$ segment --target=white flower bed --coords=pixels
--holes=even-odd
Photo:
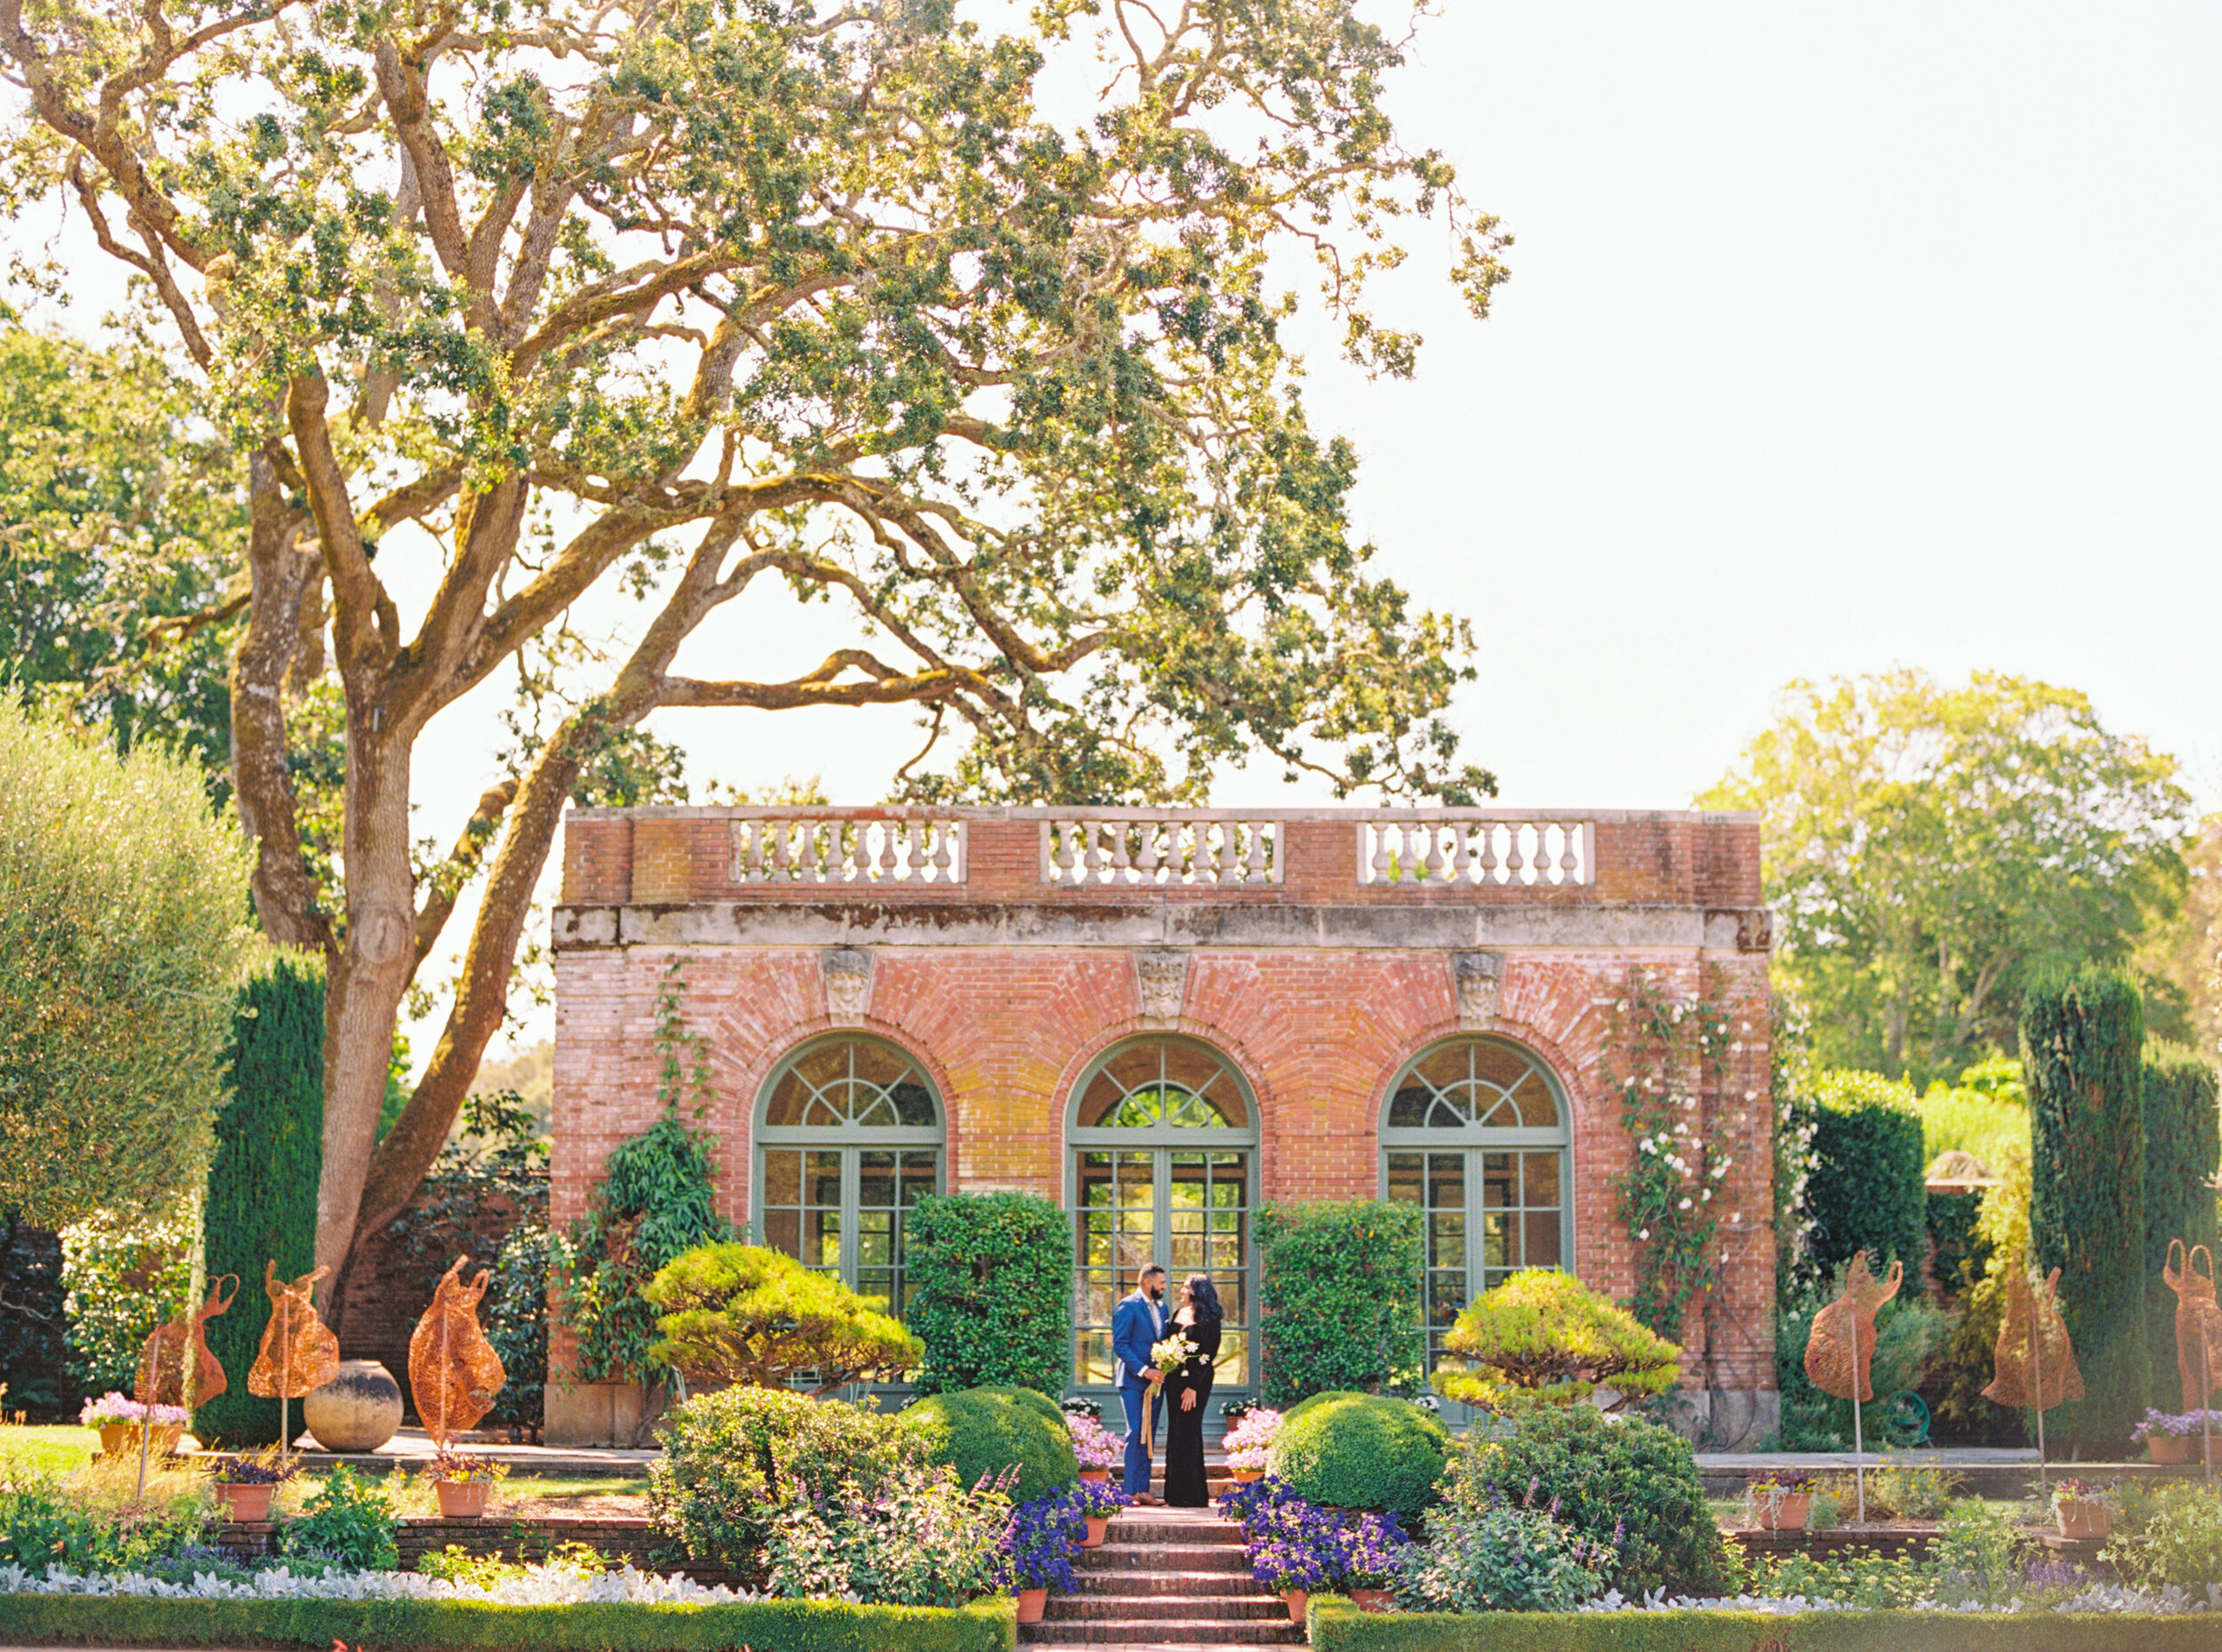
[[[132,1595],[178,1599],[231,1600],[301,1599],[364,1600],[403,1600],[482,1601],[510,1605],[559,1605],[606,1602],[647,1605],[731,1603],[761,1598],[721,1585],[703,1585],[679,1575],[660,1576],[638,1571],[628,1564],[619,1570],[588,1574],[559,1566],[531,1566],[523,1577],[487,1585],[439,1580],[414,1573],[375,1571],[295,1576],[284,1567],[257,1572],[237,1583],[203,1572],[189,1584],[174,1584],[140,1574],[83,1574],[52,1566],[41,1577],[13,1563],[0,1565],[0,1594]]]
[[[2001,1608],[1921,1600],[1903,1609],[1978,1614],[2055,1611],[2065,1613],[2177,1615],[2222,1610],[2222,1584],[2208,1584],[2200,1595],[2171,1585],[2154,1593],[2117,1584],[2093,1584],[2051,1604],[2036,1605],[2016,1599]],[[1692,1598],[1652,1593],[1633,1602],[1614,1591],[1576,1609],[1586,1612],[1684,1610],[1728,1610],[1781,1615],[1862,1610],[1852,1604],[1825,1598],[1753,1596]]]

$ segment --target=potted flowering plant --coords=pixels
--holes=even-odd
[[[1318,1545],[1300,1531],[1275,1532],[1249,1545],[1253,1577],[1266,1588],[1281,1595],[1293,1624],[1304,1624],[1309,1593],[1325,1587],[1330,1579]]]
[[[442,1449],[437,1451],[425,1472],[425,1478],[432,1482],[444,1520],[482,1518],[494,1481],[507,1474],[508,1465],[487,1456],[476,1456]]]
[[[1050,1588],[1071,1591],[1076,1583],[1071,1564],[1072,1556],[1082,1547],[1087,1532],[1080,1499],[1073,1491],[1065,1491],[1015,1506],[1003,1546],[1010,1560],[1012,1589],[1017,1597],[1017,1618],[1021,1624],[1042,1622]]]
[[[1816,1477],[1803,1470],[1774,1468],[1748,1485],[1748,1498],[1756,1526],[1762,1530],[1796,1531],[1807,1528]]]
[[[1100,1480],[1091,1480],[1084,1477],[1073,1489],[1072,1495],[1084,1520],[1086,1536],[1081,1546],[1091,1549],[1099,1547],[1107,1541],[1109,1521],[1120,1509],[1132,1505],[1133,1498],[1130,1494]]]
[[[86,1401],[80,1413],[81,1425],[100,1431],[102,1455],[116,1456],[136,1454],[141,1427],[150,1427],[149,1454],[158,1456],[172,1455],[191,1416],[184,1408],[159,1404],[145,1405],[112,1390],[97,1400]]]
[[[2169,1414],[2148,1409],[2143,1422],[2133,1432],[2132,1439],[2144,1441],[2154,1464],[2179,1464],[2198,1457],[2202,1449],[2202,1441],[2210,1436],[2222,1437],[2222,1411],[2194,1410],[2186,1414]]]
[[[2121,1511],[2122,1502],[2114,1482],[2090,1482],[2070,1477],[2063,1479],[2054,1487],[2052,1503],[2060,1536],[2072,1540],[2099,1541],[2110,1536],[2114,1518]]]
[[[267,1521],[276,1488],[297,1472],[296,1465],[273,1447],[262,1452],[234,1456],[219,1464],[212,1477],[214,1489],[230,1520],[242,1523]]]
[[[1282,1422],[1281,1412],[1256,1406],[1246,1408],[1237,1422],[1228,1429],[1221,1442],[1230,1472],[1238,1485],[1255,1481],[1265,1472],[1270,1447]]]
[[[1410,1540],[1394,1517],[1365,1512],[1345,1528],[1336,1566],[1339,1585],[1362,1612],[1384,1613],[1392,1608],[1393,1591],[1402,1573]]]
[[[1120,1464],[1123,1456],[1123,1442],[1106,1430],[1093,1418],[1075,1415],[1068,1417],[1068,1430],[1083,1481],[1108,1483],[1110,1469]]]

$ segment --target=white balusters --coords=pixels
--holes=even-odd
[[[849,883],[953,883],[964,882],[964,822],[955,818],[915,815],[820,817],[798,813],[751,814],[731,820],[732,879],[738,884]]]
[[[1214,811],[1120,810],[1095,815],[1057,818],[1043,821],[1043,881],[1063,886],[1266,886],[1281,882],[1280,822]],[[1077,857],[1070,850],[1075,838],[1088,848]]]
[[[1587,821],[1496,817],[1447,810],[1379,816],[1359,826],[1358,861],[1361,881],[1368,884],[1583,886],[1594,882],[1594,826]]]

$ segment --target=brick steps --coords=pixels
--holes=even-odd
[[[1284,1603],[1251,1577],[1239,1526],[1208,1511],[1144,1509],[1123,1512],[1113,1520],[1107,1544],[1084,1553],[1075,1564],[1076,1588],[1047,1600],[1042,1623],[1019,1626],[1020,1641],[1029,1647],[1115,1646],[1218,1652],[1230,1647],[1281,1647],[1304,1644],[1303,1628],[1290,1621]]]
[[[1284,1623],[1289,1622],[1285,1607],[1278,1598],[1261,1592],[1255,1595],[1171,1593],[1157,1595],[1060,1595],[1047,1603],[1044,1621],[1091,1621],[1152,1618],[1198,1621],[1261,1618],[1276,1618]]]
[[[1078,1570],[1077,1593],[1085,1595],[1131,1596],[1203,1594],[1211,1595],[1267,1594],[1261,1584],[1253,1582],[1238,1552],[1234,1566],[1222,1565],[1217,1569],[1179,1570],[1156,1568],[1147,1564],[1147,1557],[1136,1556],[1126,1568],[1094,1567]]]

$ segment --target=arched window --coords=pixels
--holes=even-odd
[[[763,1242],[839,1279],[864,1295],[883,1297],[899,1317],[907,1307],[904,1231],[906,1217],[920,1194],[939,1192],[944,1134],[941,1107],[931,1081],[915,1060],[893,1044],[869,1037],[844,1034],[810,1042],[781,1062],[764,1085],[756,1115],[753,1205]]]
[[[1380,1132],[1384,1196],[1419,1205],[1426,1213],[1426,1299],[1431,1365],[1446,1334],[1468,1300],[1522,1267],[1562,1267],[1571,1255],[1571,1128],[1559,1085],[1547,1068],[1525,1051],[1502,1040],[1464,1036],[1433,1047],[1408,1064],[1390,1088]]]
[[[1119,1044],[1092,1063],[1075,1087],[1068,1129],[1076,1256],[1074,1383],[1080,1387],[1108,1387],[1114,1379],[1110,1321],[1117,1300],[1131,1291],[1139,1267],[1155,1259],[1171,1273],[1171,1304],[1183,1278],[1200,1272],[1211,1277],[1226,1313],[1217,1377],[1219,1389],[1242,1388],[1250,1383],[1250,1221],[1257,1138],[1255,1105],[1240,1074],[1222,1054],[1199,1041],[1151,1036]]]

